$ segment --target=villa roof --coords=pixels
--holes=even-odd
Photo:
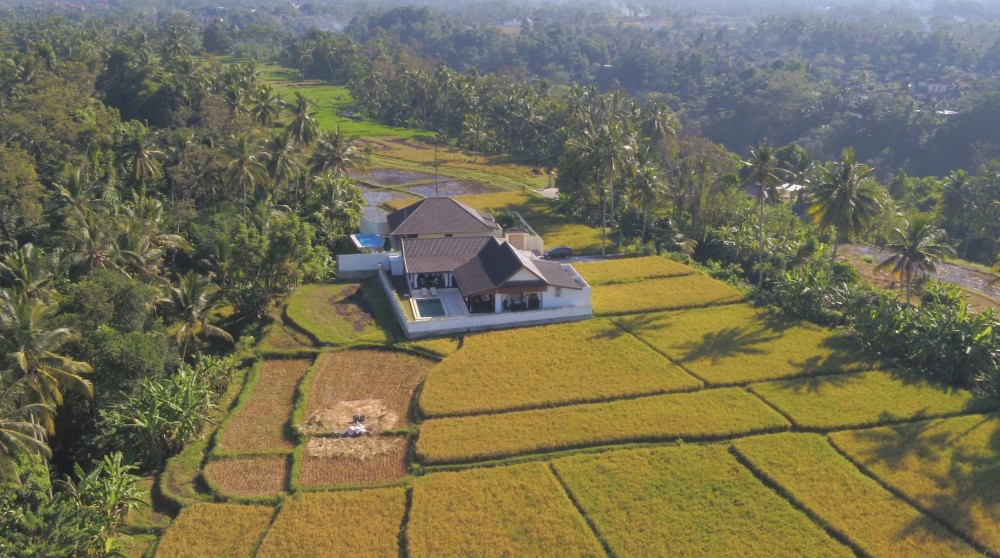
[[[401,246],[405,273],[421,273],[450,272],[474,257],[490,242],[495,242],[495,237],[489,236],[463,237],[401,239]]]
[[[431,234],[473,234],[494,233],[502,228],[491,219],[476,210],[449,197],[427,198],[387,215],[387,221],[392,235]]]
[[[524,267],[515,250],[506,242],[502,243],[494,241],[486,244],[477,255],[454,270],[454,275],[460,290],[465,297],[495,290],[505,283],[509,279]],[[543,281],[539,276],[539,282]]]

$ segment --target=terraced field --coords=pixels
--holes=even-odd
[[[1000,420],[996,401],[912,378],[862,353],[846,336],[748,304],[740,291],[673,261],[652,257],[583,264],[577,268],[591,284],[597,318],[586,322],[404,342],[380,290],[367,283],[311,284],[289,299],[262,346],[262,357],[228,419],[185,460],[191,486],[177,487],[181,475],[163,475],[171,490],[189,495],[158,543],[133,534],[129,553],[160,556],[650,556],[1000,556]],[[600,232],[556,213],[550,202],[520,190],[545,185],[530,169],[444,150],[451,178],[478,182],[497,190],[460,198],[480,210],[517,209],[551,246],[564,243],[581,252],[600,252]],[[430,149],[408,139],[373,139],[379,165],[416,176],[427,171]],[[316,90],[323,111],[348,106],[342,90]],[[374,435],[351,439],[338,435],[361,414]],[[365,122],[349,133],[372,134]]]

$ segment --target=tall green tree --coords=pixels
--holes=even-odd
[[[926,273],[936,271],[936,266],[945,256],[954,256],[954,250],[946,244],[946,233],[934,224],[930,217],[919,213],[911,218],[904,227],[892,229],[893,241],[884,247],[892,254],[876,266],[876,270],[890,269],[894,277],[904,281],[906,292],[906,304],[910,305],[912,280],[915,273]]]
[[[291,139],[295,142],[301,145],[309,145],[317,138],[319,131],[319,126],[315,117],[316,112],[312,110],[312,104],[309,99],[299,92],[295,92],[295,101],[290,105],[289,110],[292,115],[292,119],[286,127],[286,131]]]
[[[183,359],[187,354],[189,347],[193,346],[196,351],[200,352],[197,342],[197,338],[221,338],[232,343],[233,339],[228,332],[210,323],[211,312],[219,299],[218,289],[213,283],[192,271],[178,278],[177,285],[171,292],[171,298],[175,311],[180,318],[180,322],[175,337]]]
[[[352,139],[345,137],[338,126],[334,131],[326,132],[321,134],[308,161],[312,174],[319,174],[328,171],[338,175],[346,175],[348,171],[362,167],[369,160],[366,152],[358,147],[357,143]]]
[[[853,149],[845,148],[840,161],[832,162],[821,168],[822,180],[809,194],[811,204],[808,211],[817,221],[821,229],[834,229],[834,246],[831,261],[831,268],[836,260],[841,240],[848,240],[866,230],[881,210],[881,191],[873,177],[874,169],[856,162]]]
[[[781,182],[779,162],[773,146],[762,142],[756,147],[749,147],[750,158],[743,163],[748,170],[748,181],[755,191],[759,206],[758,279],[758,289],[763,287],[763,258],[765,241],[764,218],[765,203],[769,198],[777,201],[778,197],[777,187]]]
[[[45,440],[45,430],[39,423],[36,417],[51,414],[52,409],[41,403],[26,403],[30,395],[30,387],[25,378],[0,387],[0,481],[14,482],[20,484],[20,476],[17,464],[19,456],[25,455],[40,456],[46,458],[51,454]]]

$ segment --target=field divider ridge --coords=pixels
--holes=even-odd
[[[597,526],[589,516],[552,463],[550,461],[547,465],[548,470],[553,476],[557,483],[585,522],[595,538],[601,545],[609,558],[618,558]]]
[[[868,553],[838,530],[830,526],[824,519],[807,507],[776,481],[757,467],[734,446],[730,444],[729,451],[739,463],[749,471],[762,484],[788,502],[797,510],[805,515],[831,537],[848,547],[858,556],[864,558],[877,558]]]
[[[826,436],[828,443],[838,454],[859,470],[862,474],[871,479],[884,489],[923,514],[937,522],[947,531],[968,544],[985,556],[992,558],[1000,558],[1000,554],[993,552],[958,528],[901,491],[881,478],[840,447],[832,437]]]
[[[631,336],[642,344],[661,356],[703,384],[702,389],[720,387],[724,386],[717,386],[699,375],[695,373],[681,363],[630,330],[622,325],[616,320],[611,317],[608,321],[616,327],[626,334]]]
[[[267,527],[263,532],[254,546],[252,551],[247,558],[256,558],[263,543],[271,529],[273,528],[274,524],[282,510],[286,499],[282,499],[274,508],[274,512]]]

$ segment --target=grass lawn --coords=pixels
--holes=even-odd
[[[919,379],[880,371],[870,371],[862,373],[812,377],[751,385],[751,390],[790,417],[797,426],[810,429],[837,429],[873,426],[890,422],[993,411],[997,409],[997,401],[975,395],[968,391],[948,388]]]
[[[978,552],[948,531],[938,522],[920,512],[879,485],[836,452],[822,436],[811,434],[779,434],[738,440],[733,444],[736,451],[760,474],[789,494],[793,500],[811,512],[865,555],[906,558],[913,556],[980,556]]]
[[[408,554],[411,558],[477,556],[545,557],[557,555],[563,557],[594,557],[605,556],[603,549],[546,465],[538,462],[524,465],[472,470],[453,473],[435,473],[417,479],[414,484],[412,508],[407,529]]]
[[[158,535],[148,534],[140,534],[136,535],[123,535],[117,538],[116,543],[116,549],[126,558],[144,558],[158,539]]]
[[[755,381],[856,370],[868,365],[858,349],[835,333],[817,326],[784,318],[767,310],[744,304],[736,304],[722,307],[699,309],[679,312],[641,315],[618,318],[616,322],[699,377],[713,385],[743,384]]]
[[[356,343],[386,344],[397,338],[398,327],[389,302],[375,280],[362,283],[313,284],[304,286],[287,300],[286,317],[298,327],[310,333],[322,344],[334,346],[344,346]]]
[[[601,285],[633,282],[651,279],[674,277],[696,274],[696,270],[688,266],[665,258],[654,256],[617,259],[595,262],[587,262],[574,264],[574,268],[581,274],[586,281],[592,285]]]
[[[361,556],[397,556],[399,552],[399,532],[406,506],[406,494],[401,488],[323,493],[308,493],[296,494],[284,502],[278,515],[266,536],[256,556],[260,558],[304,558],[324,556],[334,557]]]
[[[852,552],[828,535],[805,515],[763,485],[721,445],[709,445],[634,450],[581,455],[553,461],[555,470],[616,556],[727,557],[740,558],[750,556],[853,556]]]
[[[136,485],[142,492],[142,497],[147,504],[140,504],[138,508],[130,509],[125,519],[126,530],[135,533],[145,533],[160,532],[169,526],[171,517],[152,508],[154,479],[150,476],[139,480]]]
[[[790,425],[783,417],[747,392],[736,387],[687,393],[663,395],[610,402],[490,415],[428,420],[422,424],[417,446],[417,458],[426,464],[444,464],[503,458],[513,456],[608,444],[684,439],[707,440],[746,434],[784,430]]]
[[[737,302],[744,298],[744,294],[724,282],[699,274],[614,284],[597,285],[592,287],[592,301],[595,315],[617,315],[654,312],[706,306]]]
[[[1000,554],[1000,420],[996,415],[959,417],[856,431],[839,432],[830,436],[831,441],[854,461],[931,514],[949,524],[995,554]]]
[[[216,558],[246,558],[253,550],[269,525],[275,510],[271,507],[200,503],[185,507],[160,541],[156,554],[156,558],[203,558],[209,556]]]
[[[638,395],[698,389],[702,383],[638,340],[606,320],[591,320],[576,323],[507,330],[466,336],[461,351],[436,366],[429,375],[421,393],[420,407],[425,416],[461,415],[492,411],[534,408]]]

